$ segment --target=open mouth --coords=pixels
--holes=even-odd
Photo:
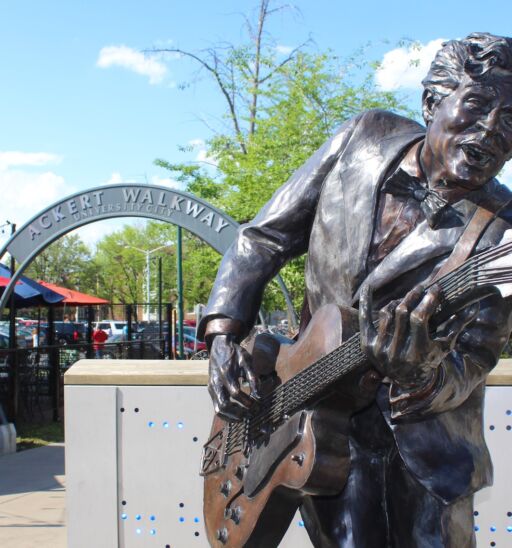
[[[461,145],[461,147],[469,164],[480,167],[484,167],[492,161],[493,155],[488,151],[477,145],[473,143],[468,143]]]

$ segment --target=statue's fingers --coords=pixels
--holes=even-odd
[[[441,334],[434,339],[438,342],[441,342],[443,346],[447,351],[453,349],[458,337],[465,327],[475,319],[479,312],[480,306],[478,302],[465,308],[448,320],[442,330]]]
[[[219,395],[219,399],[222,398],[224,409],[228,408],[232,410],[233,406],[229,404],[236,404],[235,412],[240,406],[247,408],[250,403],[250,398],[242,392],[239,379],[242,375],[242,371],[238,363],[238,354],[234,348],[223,362],[217,362],[217,366],[211,376],[218,381],[216,384]],[[224,397],[226,393],[226,391],[228,396]]]
[[[394,311],[394,328],[393,335],[388,348],[388,357],[390,361],[395,361],[403,350],[405,344],[408,331],[407,330],[409,319],[409,314],[410,312],[407,303],[402,300],[396,307]]]
[[[250,407],[253,401],[249,395],[242,391],[240,383],[240,378],[244,378],[243,369],[238,363],[229,362],[224,364],[221,368],[222,372],[223,372],[222,383],[229,396],[229,402],[238,408],[241,407],[245,410]],[[238,355],[235,351],[233,359],[237,361]],[[231,408],[234,406],[228,406]]]
[[[221,418],[229,422],[238,422],[242,420],[246,414],[246,409],[241,407],[233,402],[230,402],[223,406],[221,410],[215,412]]]
[[[249,353],[243,348],[239,346],[238,350],[239,358],[239,362],[244,378],[249,385],[250,391],[250,395],[251,399],[255,401],[259,401],[259,388],[260,390],[259,378],[254,372],[252,365],[252,359]]]
[[[212,400],[216,414],[221,418],[228,421],[238,421],[242,419],[244,411],[240,406],[235,405],[231,402],[229,394],[221,380],[217,377],[212,377],[208,386],[208,390],[212,399]]]
[[[377,331],[377,340],[385,344],[394,330],[395,310],[398,303],[395,301],[393,301],[379,311],[379,319]]]
[[[413,310],[420,302],[423,298],[425,294],[425,284],[419,284],[409,291],[401,301],[408,310]]]
[[[410,322],[411,338],[413,345],[416,342],[421,344],[426,343],[431,340],[429,329],[429,323],[430,319],[437,309],[440,301],[440,286],[434,285],[425,293],[418,305],[414,308],[410,314]]]
[[[232,372],[223,379],[224,388],[228,391],[230,398],[236,400],[238,395],[241,390],[239,379],[238,375]]]
[[[368,283],[362,287],[360,296],[359,319],[360,337],[362,349],[366,351],[371,347],[377,336],[377,331],[372,319],[373,297],[373,289]]]

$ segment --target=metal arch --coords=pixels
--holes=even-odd
[[[230,217],[208,202],[189,193],[163,186],[142,184],[120,184],[94,187],[71,195],[54,203],[33,217],[12,235],[0,251],[0,259],[8,252],[20,265],[5,289],[0,301],[0,316],[19,278],[35,257],[56,240],[73,230],[91,223],[107,219],[125,217],[142,217],[171,223],[190,231],[221,254],[225,252],[235,237],[239,224]],[[282,278],[278,275],[277,280],[283,293],[292,322],[296,325],[297,320],[290,297]]]
[[[237,222],[219,209],[193,194],[163,186],[131,183],[99,186],[72,194],[52,204],[34,216],[14,233],[0,251],[0,260],[6,252],[12,253],[20,264],[27,256],[23,249],[16,253],[16,242],[29,233],[31,226],[42,231],[42,238],[36,237],[40,242],[33,245],[30,251],[36,255],[58,238],[72,230],[93,222],[118,217],[141,217],[170,222],[191,231],[220,253],[224,253],[233,237],[221,238],[208,238],[208,231],[201,230],[208,226],[201,220],[206,216],[202,213],[210,212],[226,224],[222,229],[222,233],[228,232],[234,234],[239,226]],[[41,222],[45,217],[51,226],[41,227]],[[128,208],[129,204],[142,206],[140,210]],[[181,208],[183,201],[187,202],[188,211]],[[93,195],[99,195],[95,203],[90,203]],[[83,215],[84,210],[92,213],[88,216]],[[161,213],[165,208],[172,213]],[[79,220],[74,219],[72,215],[79,215]],[[151,204],[147,201],[146,196],[150,196]],[[84,204],[79,210],[79,201]],[[147,211],[150,205],[155,209]],[[56,219],[55,211],[60,218]],[[62,211],[67,205],[67,210]],[[196,203],[198,208],[194,209]]]

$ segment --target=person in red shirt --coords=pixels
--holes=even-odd
[[[92,334],[93,348],[95,352],[95,358],[100,360],[103,356],[103,353],[105,342],[108,338],[108,334],[100,328],[94,330]]]

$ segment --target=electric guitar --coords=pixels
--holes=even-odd
[[[352,309],[327,304],[317,311],[301,337],[295,344],[281,344],[269,334],[257,335],[252,353],[253,365],[262,382],[262,401],[241,422],[227,422],[215,415],[209,441],[204,445],[200,472],[204,479],[204,514],[208,541],[214,547],[276,547],[284,535],[304,495],[337,495],[343,488],[350,469],[348,438],[343,432],[352,414],[372,401],[378,383],[372,384],[372,370],[360,348],[357,313]],[[512,230],[506,232],[500,244],[468,259],[461,266],[437,280],[441,290],[441,305],[431,321],[433,330],[458,310],[497,292],[504,297],[512,296]]]

